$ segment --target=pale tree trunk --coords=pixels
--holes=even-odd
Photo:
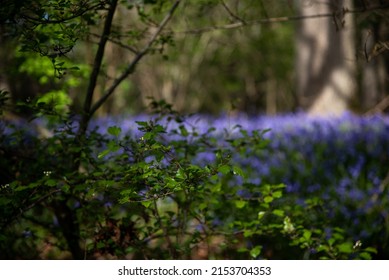
[[[342,14],[343,8],[352,10],[352,0],[347,0],[307,1],[301,0],[297,0],[297,6],[303,16],[322,14],[334,13],[334,17],[321,17],[299,21],[297,31],[297,51],[296,62],[297,86],[300,105],[304,109],[313,114],[328,114],[337,115],[347,110],[350,102],[354,95],[356,90],[356,67],[354,29],[354,22],[351,14]]]

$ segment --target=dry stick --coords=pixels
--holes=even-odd
[[[172,6],[168,13],[165,17],[161,22],[158,28],[143,49],[139,52],[137,54],[131,62],[126,68],[125,70],[113,83],[105,92],[103,96],[93,105],[89,113],[91,115],[93,115],[105,102],[112,94],[122,81],[126,78],[134,71],[135,67],[144,55],[146,55],[151,48],[153,44],[172,17],[174,13],[181,1],[182,0],[177,0]]]

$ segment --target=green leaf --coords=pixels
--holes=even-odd
[[[360,258],[366,260],[371,260],[372,258],[371,254],[367,252],[361,252],[359,255]]]
[[[45,182],[45,186],[46,185],[50,187],[53,187],[57,185],[57,181],[53,179],[49,179]]]
[[[272,195],[274,198],[278,198],[282,197],[282,191],[276,191],[272,193]]]
[[[204,203],[200,203],[198,207],[199,210],[201,211],[207,208],[208,207],[208,203],[202,202]]]
[[[326,245],[322,245],[322,244],[318,246],[317,251],[319,252],[324,251],[328,251],[331,249]]]
[[[240,209],[246,206],[247,202],[243,200],[236,200],[235,202],[235,206]]]
[[[144,127],[148,126],[148,122],[144,121],[136,121],[136,122],[140,127]]]
[[[221,183],[216,183],[218,184],[212,185],[211,190],[212,193],[219,193],[221,191],[221,187],[222,187]]]
[[[262,246],[257,246],[255,247],[250,250],[250,254],[252,258],[256,258],[260,255],[262,248]]]
[[[185,127],[184,125],[180,125],[179,128],[182,136],[186,137],[190,134],[189,133]]]
[[[177,170],[176,174],[176,178],[183,180],[187,179],[186,178],[185,170],[184,170],[181,168]]]
[[[112,126],[110,127],[109,127],[107,131],[108,131],[109,134],[114,136],[117,137],[119,136],[121,132],[121,128],[116,126]]]
[[[98,154],[98,157],[99,159],[104,157],[111,152],[110,151],[108,148],[107,150],[105,150]]]
[[[145,200],[147,201],[142,201],[141,203],[145,208],[149,208],[151,206],[152,202],[151,200]]]
[[[377,249],[372,247],[368,247],[364,249],[365,252],[374,253],[372,254],[377,254]]]
[[[270,204],[268,203],[263,203],[262,202],[261,207],[265,209],[269,209],[270,208]]]
[[[266,212],[262,211],[261,211],[259,212],[258,213],[258,220],[262,219],[264,216]]]
[[[274,190],[275,189],[285,189],[286,185],[284,184],[277,184],[279,185],[274,185],[272,186]]]
[[[246,229],[245,231],[244,229],[243,235],[245,238],[250,237],[254,235],[254,232],[251,230]]]
[[[150,140],[155,138],[155,132],[149,131],[151,132],[147,132],[143,135],[143,139],[146,140]]]
[[[276,209],[272,211],[273,214],[277,216],[282,217],[284,216],[284,211],[279,209]]]
[[[229,173],[231,170],[230,166],[226,165],[223,165],[219,166],[218,170],[223,174],[225,174],[225,175]]]
[[[353,251],[353,244],[349,242],[344,242],[346,243],[343,243],[337,246],[337,247],[339,251],[339,252],[344,253],[352,253]]]
[[[112,141],[109,141],[107,147],[108,145],[107,149],[98,154],[98,158],[100,159],[100,158],[104,157],[109,154],[109,153],[118,151],[120,147],[116,142]]]
[[[173,190],[177,190],[177,186],[179,186],[179,183],[173,178],[167,177],[166,179],[165,177],[166,183],[166,187]]]
[[[310,240],[312,233],[312,232],[308,230],[304,230],[303,236],[305,239],[306,240]]]
[[[271,196],[267,196],[264,198],[264,202],[267,203],[269,203],[273,201],[273,197]]]
[[[240,167],[234,166],[233,169],[233,173],[234,175],[238,175],[242,177],[243,178],[245,178],[246,177],[244,172]]]
[[[26,189],[32,189],[37,187],[38,185],[39,187],[39,184],[35,182],[33,183],[31,183],[26,186],[25,185],[19,186],[18,186],[13,190],[18,191],[22,191]]]

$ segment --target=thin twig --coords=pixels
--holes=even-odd
[[[138,52],[135,48],[125,44],[119,40],[117,40],[113,38],[108,38],[108,41],[116,45],[117,45],[122,48],[126,49],[135,54],[139,53]],[[101,39],[101,35],[95,33],[91,33],[89,34],[97,38]]]
[[[222,0],[221,1],[222,5],[230,16],[235,19],[239,21],[239,22],[243,22],[244,24],[244,20],[239,17],[231,11],[231,10],[226,3]]]

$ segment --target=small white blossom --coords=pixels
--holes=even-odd
[[[353,247],[354,250],[362,246],[362,242],[360,240],[356,241],[356,242]]]

